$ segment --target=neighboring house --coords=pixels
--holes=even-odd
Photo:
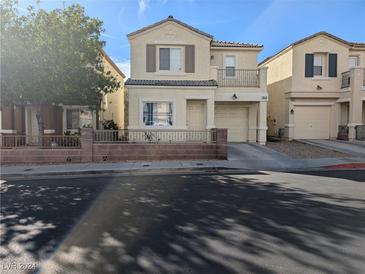
[[[67,133],[77,133],[81,127],[91,127],[95,128],[97,123],[97,116],[95,111],[90,110],[88,106],[70,105],[41,105],[41,111],[44,121],[44,134],[48,134],[61,135]],[[37,118],[36,119],[37,107],[31,104],[25,106],[15,105],[3,107],[0,112],[0,133],[7,134],[11,134],[35,136],[39,134]],[[121,82],[121,86],[119,90],[112,94],[104,95],[102,99],[102,110],[99,119],[113,119],[119,127],[124,128],[124,75],[120,70],[107,55],[104,51],[102,53],[105,69],[110,72]]]
[[[268,68],[267,81],[267,86],[270,99],[268,105],[268,135],[284,137],[290,139],[322,139],[337,138],[339,128],[345,128],[345,133],[349,139],[354,139],[356,132],[365,123],[364,102],[365,98],[364,79],[365,55],[365,43],[357,43],[349,42],[325,32],[319,32],[292,44],[262,62],[259,66]]]
[[[266,139],[266,109],[267,105],[266,78],[266,69],[259,70],[257,64],[257,56],[262,49],[262,45],[230,42],[215,41],[212,36],[169,16],[168,18],[132,33],[128,34],[131,50],[131,78],[126,81],[129,99],[129,129],[188,130],[204,130],[214,128],[228,128],[228,142],[258,142],[265,145]]]
[[[104,95],[101,104],[100,119],[101,121],[106,120],[112,120],[116,123],[119,128],[125,128],[127,123],[126,119],[126,103],[127,101],[125,97],[124,79],[126,78],[124,74],[118,67],[103,50],[102,54],[104,58],[104,64],[106,71],[110,71],[115,78],[119,81],[121,85],[119,89],[115,92]]]

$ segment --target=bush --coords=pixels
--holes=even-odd
[[[118,127],[116,123],[112,120],[106,120],[102,122],[102,127],[103,125],[104,130],[118,130]]]

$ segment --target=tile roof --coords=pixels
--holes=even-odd
[[[292,43],[286,47],[275,54],[266,58],[258,64],[259,66],[263,64],[272,58],[276,56],[287,49],[291,47],[302,43],[318,36],[323,35],[331,38],[335,40],[351,47],[356,47],[365,48],[365,43],[359,42],[350,42],[336,36],[325,31],[321,31],[311,35]]]
[[[348,45],[352,47],[356,46],[359,47],[365,47],[365,43],[350,42],[336,36],[332,34],[325,31],[321,31],[309,36],[308,36],[293,43],[289,46],[293,46],[301,43],[311,39],[320,35],[324,35],[329,37],[340,42]]]
[[[125,83],[125,85],[131,85],[152,86],[191,86],[198,87],[203,86],[210,86],[212,87],[217,86],[217,82],[214,80],[138,80],[129,78]]]
[[[247,43],[235,42],[223,41],[214,40],[211,44],[212,47],[232,47],[255,48],[262,48],[263,46],[264,45],[255,44],[251,44]]]
[[[134,32],[127,34],[127,37],[130,37],[142,32],[160,25],[166,22],[174,22],[197,33],[198,33],[211,39],[213,39],[213,36],[196,28],[189,25],[183,22],[176,19],[172,16],[171,15],[167,17],[167,18],[155,23],[148,26],[142,28]]]

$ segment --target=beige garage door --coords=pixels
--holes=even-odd
[[[330,106],[295,106],[294,111],[294,139],[329,139],[330,133]]]
[[[215,124],[217,128],[228,128],[228,142],[243,142],[247,141],[248,127],[248,108],[242,105],[238,104],[215,104]]]

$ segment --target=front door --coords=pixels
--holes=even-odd
[[[187,129],[192,130],[205,130],[206,128],[206,114],[205,116],[206,110],[206,101],[200,100],[188,100],[187,103]]]

